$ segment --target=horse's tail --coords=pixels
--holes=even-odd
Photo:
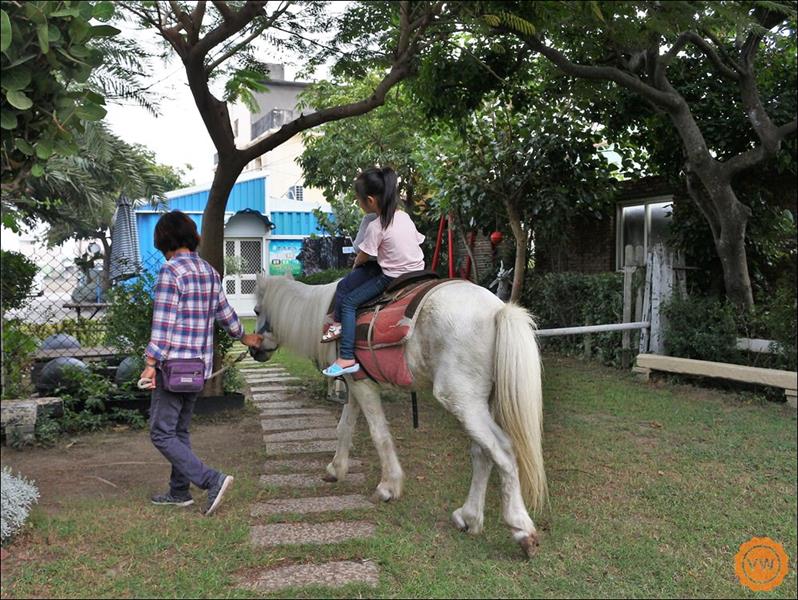
[[[529,313],[518,305],[508,303],[496,314],[496,348],[494,368],[495,383],[495,416],[498,423],[511,439],[518,467],[522,495],[529,508],[534,512],[542,508],[547,498],[547,487],[542,450],[543,417],[542,408],[541,367],[538,347],[533,331],[535,324]]]

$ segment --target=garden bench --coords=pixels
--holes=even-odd
[[[727,379],[741,382],[758,384],[780,388],[785,390],[787,402],[792,408],[796,409],[796,390],[798,386],[798,373],[790,371],[755,367],[651,354],[638,354],[636,360],[636,365],[632,370],[641,376],[644,380],[648,380],[652,371],[662,371],[681,374]]]

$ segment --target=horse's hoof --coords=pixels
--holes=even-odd
[[[468,524],[464,520],[461,515],[462,509],[458,509],[452,513],[452,520],[455,526],[459,531],[464,532],[468,532],[469,528]]]
[[[380,486],[378,486],[375,491],[373,496],[375,500],[384,502],[388,502],[395,498],[393,494],[390,490]]]
[[[539,539],[536,532],[534,532],[518,541],[521,547],[525,552],[528,558],[533,558],[537,554],[539,547]]]
[[[326,482],[331,483],[333,483],[338,482],[338,478],[336,476],[328,474],[325,474],[322,479]]]

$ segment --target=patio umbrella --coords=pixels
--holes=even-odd
[[[117,206],[112,226],[112,237],[110,268],[110,277],[112,281],[128,279],[139,274],[141,268],[141,264],[137,226],[132,203],[125,195],[121,195],[117,201]]]

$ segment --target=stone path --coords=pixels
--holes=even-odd
[[[256,504],[251,508],[252,526],[249,540],[254,546],[271,548],[299,544],[320,545],[372,538],[375,525],[361,517],[375,506],[365,497],[353,492],[364,489],[366,482],[360,460],[350,460],[350,475],[333,489],[340,495],[320,495],[328,484],[321,479],[336,447],[336,429],[339,413],[336,407],[293,396],[301,380],[276,365],[262,365],[248,358],[241,362],[241,372],[247,384],[247,397],[259,409],[265,446],[270,458],[264,465],[260,483],[284,496]],[[263,593],[313,586],[338,587],[354,583],[377,587],[380,575],[379,568],[374,562],[357,558],[327,562],[313,562],[313,551],[309,549],[305,563],[267,569],[239,578],[238,587]],[[329,520],[321,523],[285,522],[288,515],[329,515]],[[341,520],[341,512],[358,513],[356,520]],[[324,457],[314,456],[321,453],[328,455]]]

